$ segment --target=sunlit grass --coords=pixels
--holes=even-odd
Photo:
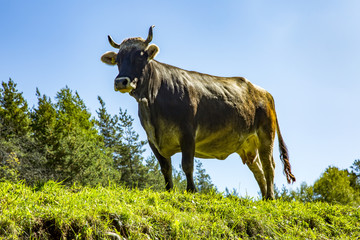
[[[249,239],[355,239],[360,237],[360,209],[348,206],[334,205],[323,203],[307,203],[275,201],[256,201],[248,198],[244,199],[232,196],[228,197],[216,193],[204,194],[183,193],[178,191],[170,192],[155,192],[151,190],[131,190],[115,185],[92,188],[74,186],[67,188],[58,183],[49,182],[35,190],[20,182],[15,184],[3,181],[0,185],[0,239],[110,239],[111,235],[116,235],[129,239],[236,239],[240,238]]]

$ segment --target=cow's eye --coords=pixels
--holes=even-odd
[[[142,51],[138,51],[134,52],[132,56],[133,60],[137,61],[142,60],[143,56]]]

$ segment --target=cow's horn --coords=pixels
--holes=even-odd
[[[153,32],[152,29],[156,26],[152,25],[149,29],[149,31],[147,39],[145,41],[146,44],[149,44],[152,40],[153,36]]]
[[[108,35],[108,40],[111,46],[118,49],[120,48],[120,45],[114,42],[110,35]]]

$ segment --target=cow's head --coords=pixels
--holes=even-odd
[[[148,36],[146,40],[139,38],[132,38],[126,39],[120,44],[115,43],[109,35],[108,37],[109,43],[115,48],[119,49],[118,53],[112,52],[107,52],[101,56],[101,60],[105,63],[111,65],[118,65],[119,75],[115,78],[114,85],[115,91],[119,91],[123,93],[130,92],[136,88],[137,84],[143,73],[145,67],[155,56],[159,52],[159,48],[154,44],[148,45],[151,41],[153,36],[153,32],[152,30],[154,26],[150,26]]]

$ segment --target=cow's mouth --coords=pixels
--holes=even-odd
[[[117,90],[120,91],[122,93],[130,92],[133,90],[131,89],[121,89]]]
[[[116,91],[123,93],[130,93],[134,90],[136,89],[132,87],[128,87],[126,88],[115,88],[115,92]]]
[[[135,90],[136,86],[137,78],[135,78],[132,82],[129,77],[120,77],[115,80],[114,87],[115,91],[118,91],[122,93],[126,93],[128,92],[130,93],[134,88]]]

